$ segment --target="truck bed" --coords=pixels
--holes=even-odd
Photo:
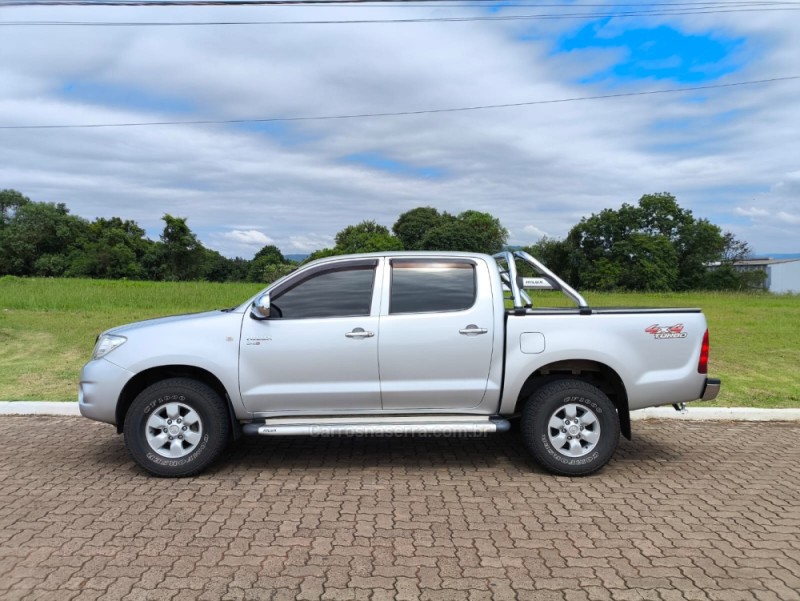
[[[656,314],[699,313],[703,311],[699,308],[678,308],[656,307],[622,307],[608,306],[606,307],[535,307],[526,309],[526,315],[558,314],[562,315],[577,314],[583,315],[622,314]],[[508,311],[508,314],[514,314],[514,309]]]

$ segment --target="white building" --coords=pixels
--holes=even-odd
[[[748,271],[761,270],[766,272],[767,277],[763,286],[772,293],[800,293],[800,259],[747,259],[732,263],[736,271]]]
[[[767,270],[768,278],[766,284],[769,291],[777,293],[800,293],[800,259],[791,259],[785,260],[777,261],[768,266]]]

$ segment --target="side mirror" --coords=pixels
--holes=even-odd
[[[257,297],[251,306],[250,313],[251,318],[259,320],[264,320],[270,317],[270,311],[271,305],[269,293],[264,293]]]

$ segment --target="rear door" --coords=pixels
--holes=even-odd
[[[490,370],[495,332],[494,311],[488,267],[484,262],[471,259],[395,258],[387,261],[384,268],[385,290],[380,319],[379,356],[382,404],[384,410],[456,410],[477,407],[485,396]]]

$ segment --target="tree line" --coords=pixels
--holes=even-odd
[[[658,193],[643,195],[636,205],[625,203],[618,209],[608,209],[584,218],[572,228],[564,239],[543,238],[527,249],[576,288],[610,291],[617,290],[679,291],[688,290],[744,290],[760,287],[766,278],[765,271],[741,272],[734,269],[733,262],[749,257],[752,253],[748,244],[703,218],[695,218],[691,211],[681,208],[671,193]]]
[[[271,282],[297,268],[298,263],[287,260],[275,245],[266,245],[250,260],[239,257],[231,259],[203,246],[184,218],[165,214],[163,230],[158,240],[150,240],[136,222],[117,217],[88,220],[71,214],[64,203],[35,202],[16,190],[1,190],[0,195],[0,275],[155,280],[187,280]],[[682,209],[670,193],[644,195],[636,206],[625,204],[619,209],[607,209],[580,221],[564,239],[544,238],[526,249],[575,286],[586,289],[626,290],[742,289],[758,284],[759,275],[741,274],[732,269],[732,262],[749,254],[749,246],[705,219],[696,219],[689,210]],[[487,213],[470,210],[455,215],[429,207],[418,207],[400,215],[391,229],[370,220],[346,227],[335,235],[335,246],[314,251],[305,261],[332,255],[395,250],[432,250],[477,252],[493,254],[507,247],[508,231],[498,219]],[[708,270],[708,263],[721,263],[716,269]]]

